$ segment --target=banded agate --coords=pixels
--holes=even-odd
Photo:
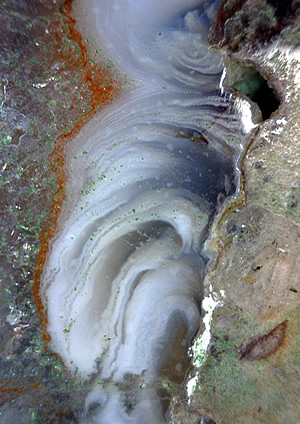
[[[253,127],[250,108],[247,102],[234,103],[232,95],[222,87],[223,67],[222,59],[210,53],[206,38],[211,19],[219,2],[196,0],[84,0],[74,2],[75,14],[85,36],[91,37],[104,58],[109,58],[124,79],[124,89],[119,98],[89,122],[74,139],[66,154],[68,177],[66,184],[66,201],[59,220],[57,232],[51,243],[42,278],[41,295],[46,309],[52,350],[59,354],[70,369],[85,379],[96,373],[102,386],[96,385],[87,398],[86,406],[99,405],[84,418],[89,423],[165,423],[165,406],[159,389],[162,378],[177,383],[183,382],[188,366],[188,349],[199,328],[203,277],[208,257],[202,248],[218,205],[227,197],[237,192],[239,181],[238,161],[249,130]]]

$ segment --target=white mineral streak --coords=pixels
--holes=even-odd
[[[203,319],[203,323],[205,326],[205,330],[199,337],[195,339],[191,348],[193,353],[193,361],[194,369],[198,369],[202,366],[204,362],[206,357],[207,351],[211,338],[211,324],[212,316],[214,311],[217,306],[222,306],[223,302],[219,298],[225,298],[225,292],[221,289],[218,297],[213,291],[212,292],[213,288],[211,284],[209,290],[210,290],[209,294],[204,297],[202,301],[202,307],[205,312],[205,315]],[[187,393],[189,397],[193,394],[197,386],[199,377],[199,373],[189,378],[186,385],[187,389]]]
[[[223,69],[222,61],[209,52],[206,40],[207,30],[216,5],[200,0],[83,0],[75,4],[76,15],[85,31],[115,64],[133,82],[115,102],[86,125],[72,143],[67,153],[68,180],[66,186],[67,200],[59,221],[59,227],[48,254],[42,279],[41,295],[48,314],[48,326],[52,349],[60,355],[70,369],[86,379],[95,372],[104,384],[92,390],[86,401],[87,414],[84,423],[132,423],[153,424],[165,422],[164,411],[156,390],[163,377],[176,382],[187,372],[183,357],[199,327],[203,274],[207,260],[202,251],[202,245],[217,203],[234,192],[239,179],[233,159],[239,156],[249,125],[248,109],[245,125],[240,116],[246,106],[233,107],[231,98],[220,85]]]

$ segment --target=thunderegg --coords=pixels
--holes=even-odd
[[[199,327],[203,276],[207,259],[202,246],[218,203],[237,190],[239,176],[235,162],[242,149],[246,134],[252,127],[250,110],[247,103],[234,107],[230,96],[220,86],[223,69],[222,61],[209,52],[206,37],[210,20],[219,2],[196,0],[135,1],[131,0],[82,0],[74,5],[79,21],[87,26],[97,45],[105,50],[117,67],[132,83],[115,102],[86,125],[72,143],[66,155],[69,173],[66,185],[67,200],[60,218],[56,235],[51,243],[42,278],[41,295],[46,309],[52,349],[61,356],[69,368],[85,379],[96,373],[103,384],[92,390],[86,401],[86,423],[166,423],[164,403],[160,398],[158,388],[162,379],[181,383],[187,370],[187,350]],[[240,117],[246,111],[246,120]]]

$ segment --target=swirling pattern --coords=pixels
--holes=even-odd
[[[83,128],[67,152],[69,175],[66,186],[67,200],[59,221],[59,228],[49,251],[42,278],[41,296],[47,310],[52,349],[60,355],[70,369],[87,378],[93,373],[98,373],[105,386],[92,391],[87,400],[87,408],[96,403],[102,406],[86,416],[86,422],[109,423],[165,423],[164,411],[155,387],[163,377],[175,382],[182,381],[187,369],[187,350],[199,327],[203,275],[208,258],[202,247],[218,203],[237,190],[239,174],[235,166],[247,132],[238,109],[234,109],[231,97],[219,88],[224,65],[221,60],[209,52],[206,40],[210,19],[216,6],[213,1],[205,11],[201,0],[132,1],[128,0],[91,0],[77,4],[77,14],[87,15],[88,25],[98,45],[105,49],[130,84],[121,96]]]

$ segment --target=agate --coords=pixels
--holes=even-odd
[[[199,328],[203,277],[209,257],[203,249],[208,230],[219,204],[228,196],[236,194],[239,183],[238,162],[249,130],[253,127],[250,108],[246,101],[235,105],[231,94],[222,88],[223,68],[222,60],[210,52],[206,40],[209,24],[219,3],[197,0],[88,0],[74,3],[76,18],[105,56],[110,58],[123,77],[126,87],[117,99],[88,123],[75,138],[66,153],[68,176],[65,188],[66,200],[47,257],[42,277],[41,296],[46,310],[52,350],[59,354],[71,371],[86,379],[97,374],[97,383],[86,400],[86,423],[166,423],[164,403],[158,389],[163,378],[178,384],[183,381],[188,365],[187,351]]]

